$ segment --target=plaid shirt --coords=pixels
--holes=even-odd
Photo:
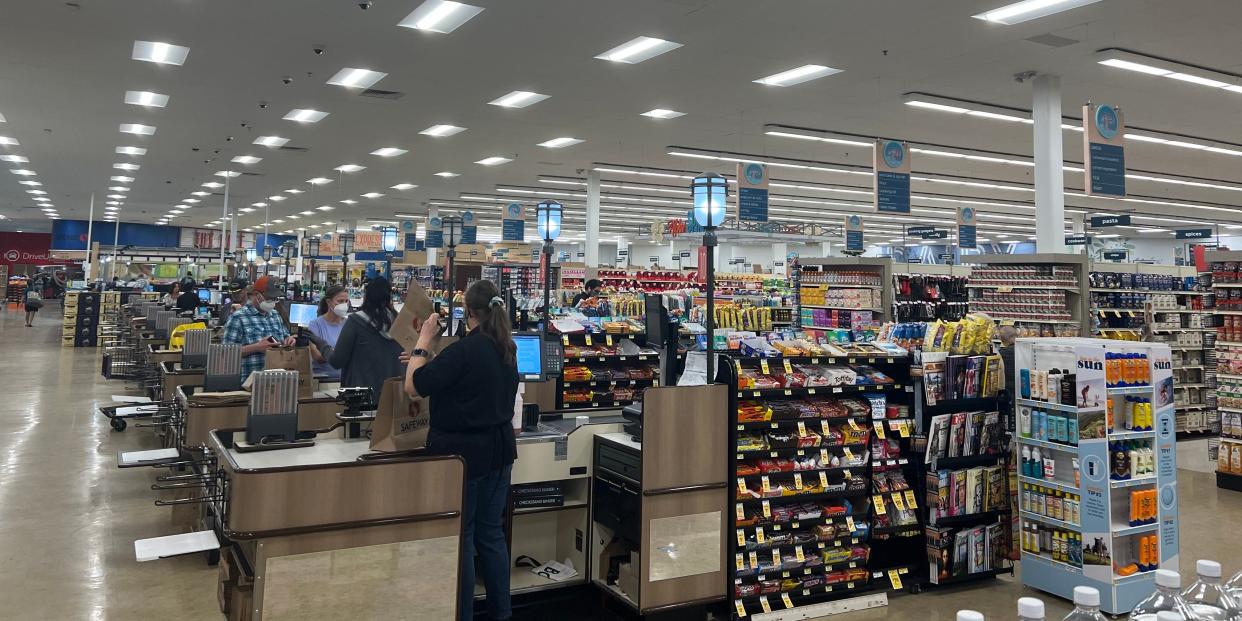
[[[263,313],[252,305],[247,305],[231,314],[225,327],[222,339],[223,343],[233,343],[245,346],[270,336],[282,341],[290,335],[280,315],[275,311]],[[265,355],[262,351],[243,357],[241,364],[241,375],[243,382],[252,372],[264,369]]]

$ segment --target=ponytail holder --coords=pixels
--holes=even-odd
[[[502,307],[505,301],[499,296],[493,296],[489,302],[489,307]]]

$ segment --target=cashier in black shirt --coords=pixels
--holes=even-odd
[[[195,288],[192,280],[182,285],[182,291],[175,301],[176,310],[179,312],[191,312],[198,308],[201,301]]]
[[[467,486],[463,509],[464,519],[458,613],[458,619],[472,620],[475,574],[473,559],[477,550],[487,596],[486,603],[489,620],[511,619],[510,568],[503,522],[516,450],[515,435],[511,424],[519,379],[509,318],[496,285],[484,279],[471,285],[465,295],[467,335],[429,360],[429,351],[442,328],[435,316],[419,324],[419,342],[411,354],[405,378],[405,390],[411,397],[430,397],[430,428],[427,448],[434,454],[461,455],[466,463]]]
[[[584,284],[584,291],[577,293],[574,297],[571,305],[575,307],[583,300],[598,296],[602,286],[602,282],[597,279],[589,279]]]

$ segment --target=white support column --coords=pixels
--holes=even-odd
[[[1036,231],[1037,252],[1042,253],[1064,252],[1064,184],[1060,77],[1055,75],[1038,75],[1033,81],[1033,139],[1035,167]]]
[[[90,199],[88,217],[88,231],[86,239],[86,260],[84,263],[84,274],[85,280],[89,283],[92,279],[92,274],[95,267],[92,260],[91,243],[93,231],[93,218],[94,200],[95,196],[92,192]],[[97,270],[98,274],[102,274],[102,270]],[[113,223],[118,225],[120,223]]]
[[[585,238],[585,261],[588,267],[599,267],[600,200],[600,173],[592,169],[587,174],[587,192]]]
[[[438,249],[432,248],[427,248],[425,249],[427,260],[427,265],[432,266],[436,265]],[[429,218],[439,217],[439,208],[434,206],[428,208],[428,214]],[[426,240],[426,232],[424,232],[424,240]]]
[[[788,272],[784,264],[786,261],[786,256],[788,252],[788,245],[784,242],[773,243],[772,249],[773,263],[773,271],[774,275],[784,275]],[[780,266],[776,266],[775,263],[780,263]]]
[[[832,242],[826,242],[821,242],[821,256],[825,258],[832,256]]]

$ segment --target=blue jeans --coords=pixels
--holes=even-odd
[[[500,469],[467,481],[463,510],[464,528],[459,593],[458,620],[473,621],[475,577],[474,557],[477,551],[480,560],[486,594],[486,606],[489,619],[501,621],[511,619],[510,574],[509,553],[504,530],[504,518],[510,487],[512,463]]]

